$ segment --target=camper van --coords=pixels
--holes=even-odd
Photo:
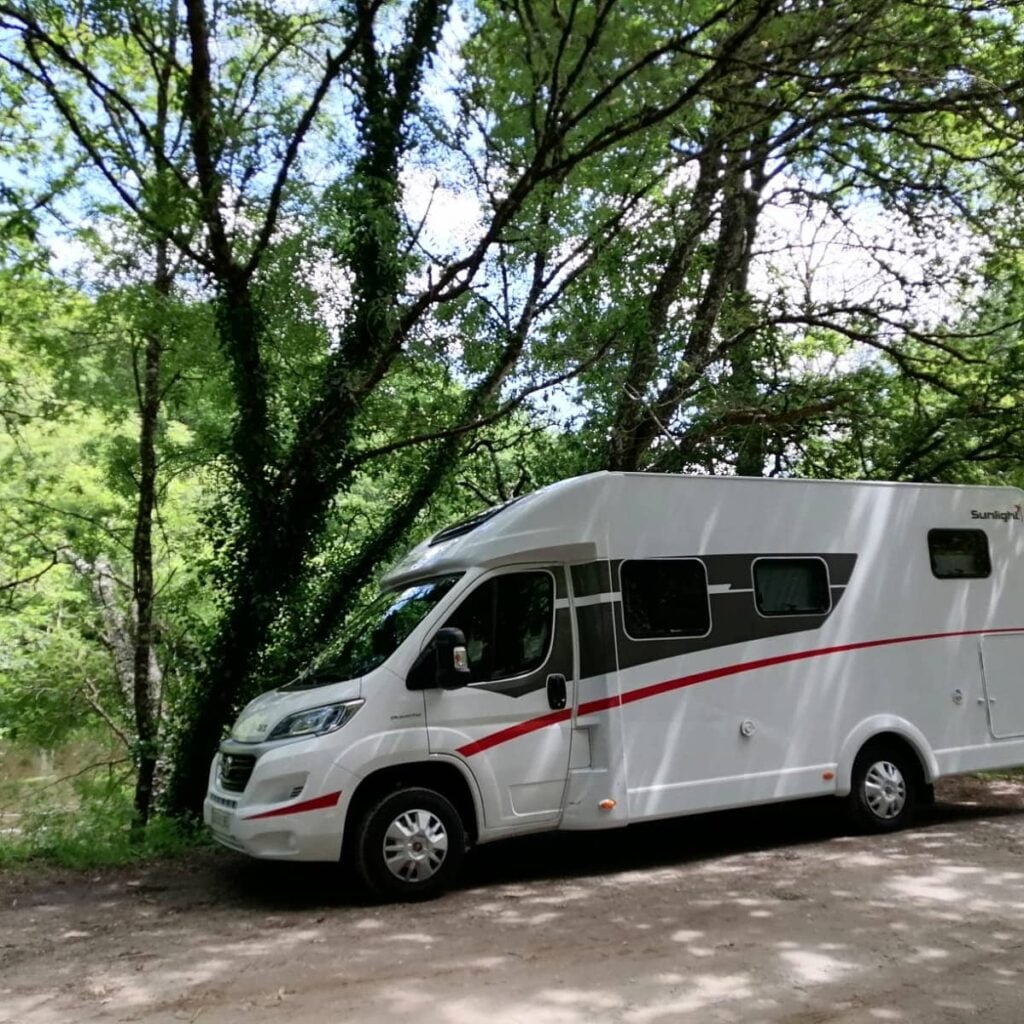
[[[1024,763],[1024,492],[994,487],[595,473],[546,487],[442,530],[410,552],[383,578],[381,593],[306,674],[254,700],[242,711],[212,764],[204,819],[220,843],[257,857],[340,862],[384,898],[415,899],[437,894],[452,881],[469,845],[545,830],[598,830],[672,816],[826,795],[843,800],[857,829],[885,831],[902,827],[940,776]]]

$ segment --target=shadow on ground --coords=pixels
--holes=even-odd
[[[466,859],[458,889],[500,884],[569,879],[687,864],[729,855],[790,848],[820,842],[848,834],[840,803],[827,798],[690,816],[596,832],[554,832],[497,842],[474,849]],[[226,853],[213,859],[218,902],[234,902],[258,908],[280,911],[363,904],[365,900],[340,866],[325,864],[286,864],[254,860]],[[1004,800],[981,783],[957,784],[949,799],[941,793],[936,803],[918,809],[916,829],[944,826],[970,820],[1023,814],[1024,808],[1018,792]]]

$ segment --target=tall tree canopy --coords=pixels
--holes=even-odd
[[[1021,8],[1016,3],[777,0],[717,2],[350,0],[329,4],[131,0],[0,2],[2,89],[15,102],[3,120],[5,237],[22,239],[5,257],[7,268],[22,266],[26,237],[43,246],[72,240],[88,254],[79,299],[123,328],[96,359],[107,368],[89,400],[104,405],[119,386],[133,404],[130,641],[138,815],[147,816],[159,750],[160,557],[153,543],[167,486],[182,473],[201,483],[204,536],[189,565],[215,596],[177,713],[172,805],[196,807],[222,726],[243,699],[296,668],[326,640],[397,545],[466,502],[591,468],[844,474],[942,479],[965,474],[964,463],[1010,466],[1020,439],[1019,283],[1020,205]],[[19,384],[0,357],[0,413]]]

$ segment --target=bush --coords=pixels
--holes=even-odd
[[[127,863],[154,858],[179,856],[190,849],[208,842],[200,826],[164,817],[154,817],[143,830],[134,830],[130,763],[108,762],[64,779],[49,776],[25,777],[4,782],[0,791],[0,867],[37,860],[78,869]]]

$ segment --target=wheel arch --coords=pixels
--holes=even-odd
[[[940,774],[937,761],[929,743],[922,732],[910,722],[897,716],[879,715],[864,720],[848,734],[841,748],[837,763],[837,796],[847,796],[851,790],[853,765],[858,755],[866,744],[882,739],[902,747],[913,756],[920,769],[922,785],[930,786]]]
[[[342,847],[344,851],[364,813],[388,794],[407,787],[422,787],[432,789],[443,795],[454,805],[461,817],[470,846],[477,841],[479,834],[478,823],[481,819],[480,799],[474,783],[457,764],[447,760],[433,759],[406,762],[387,766],[377,769],[361,779],[352,795],[347,812]]]

